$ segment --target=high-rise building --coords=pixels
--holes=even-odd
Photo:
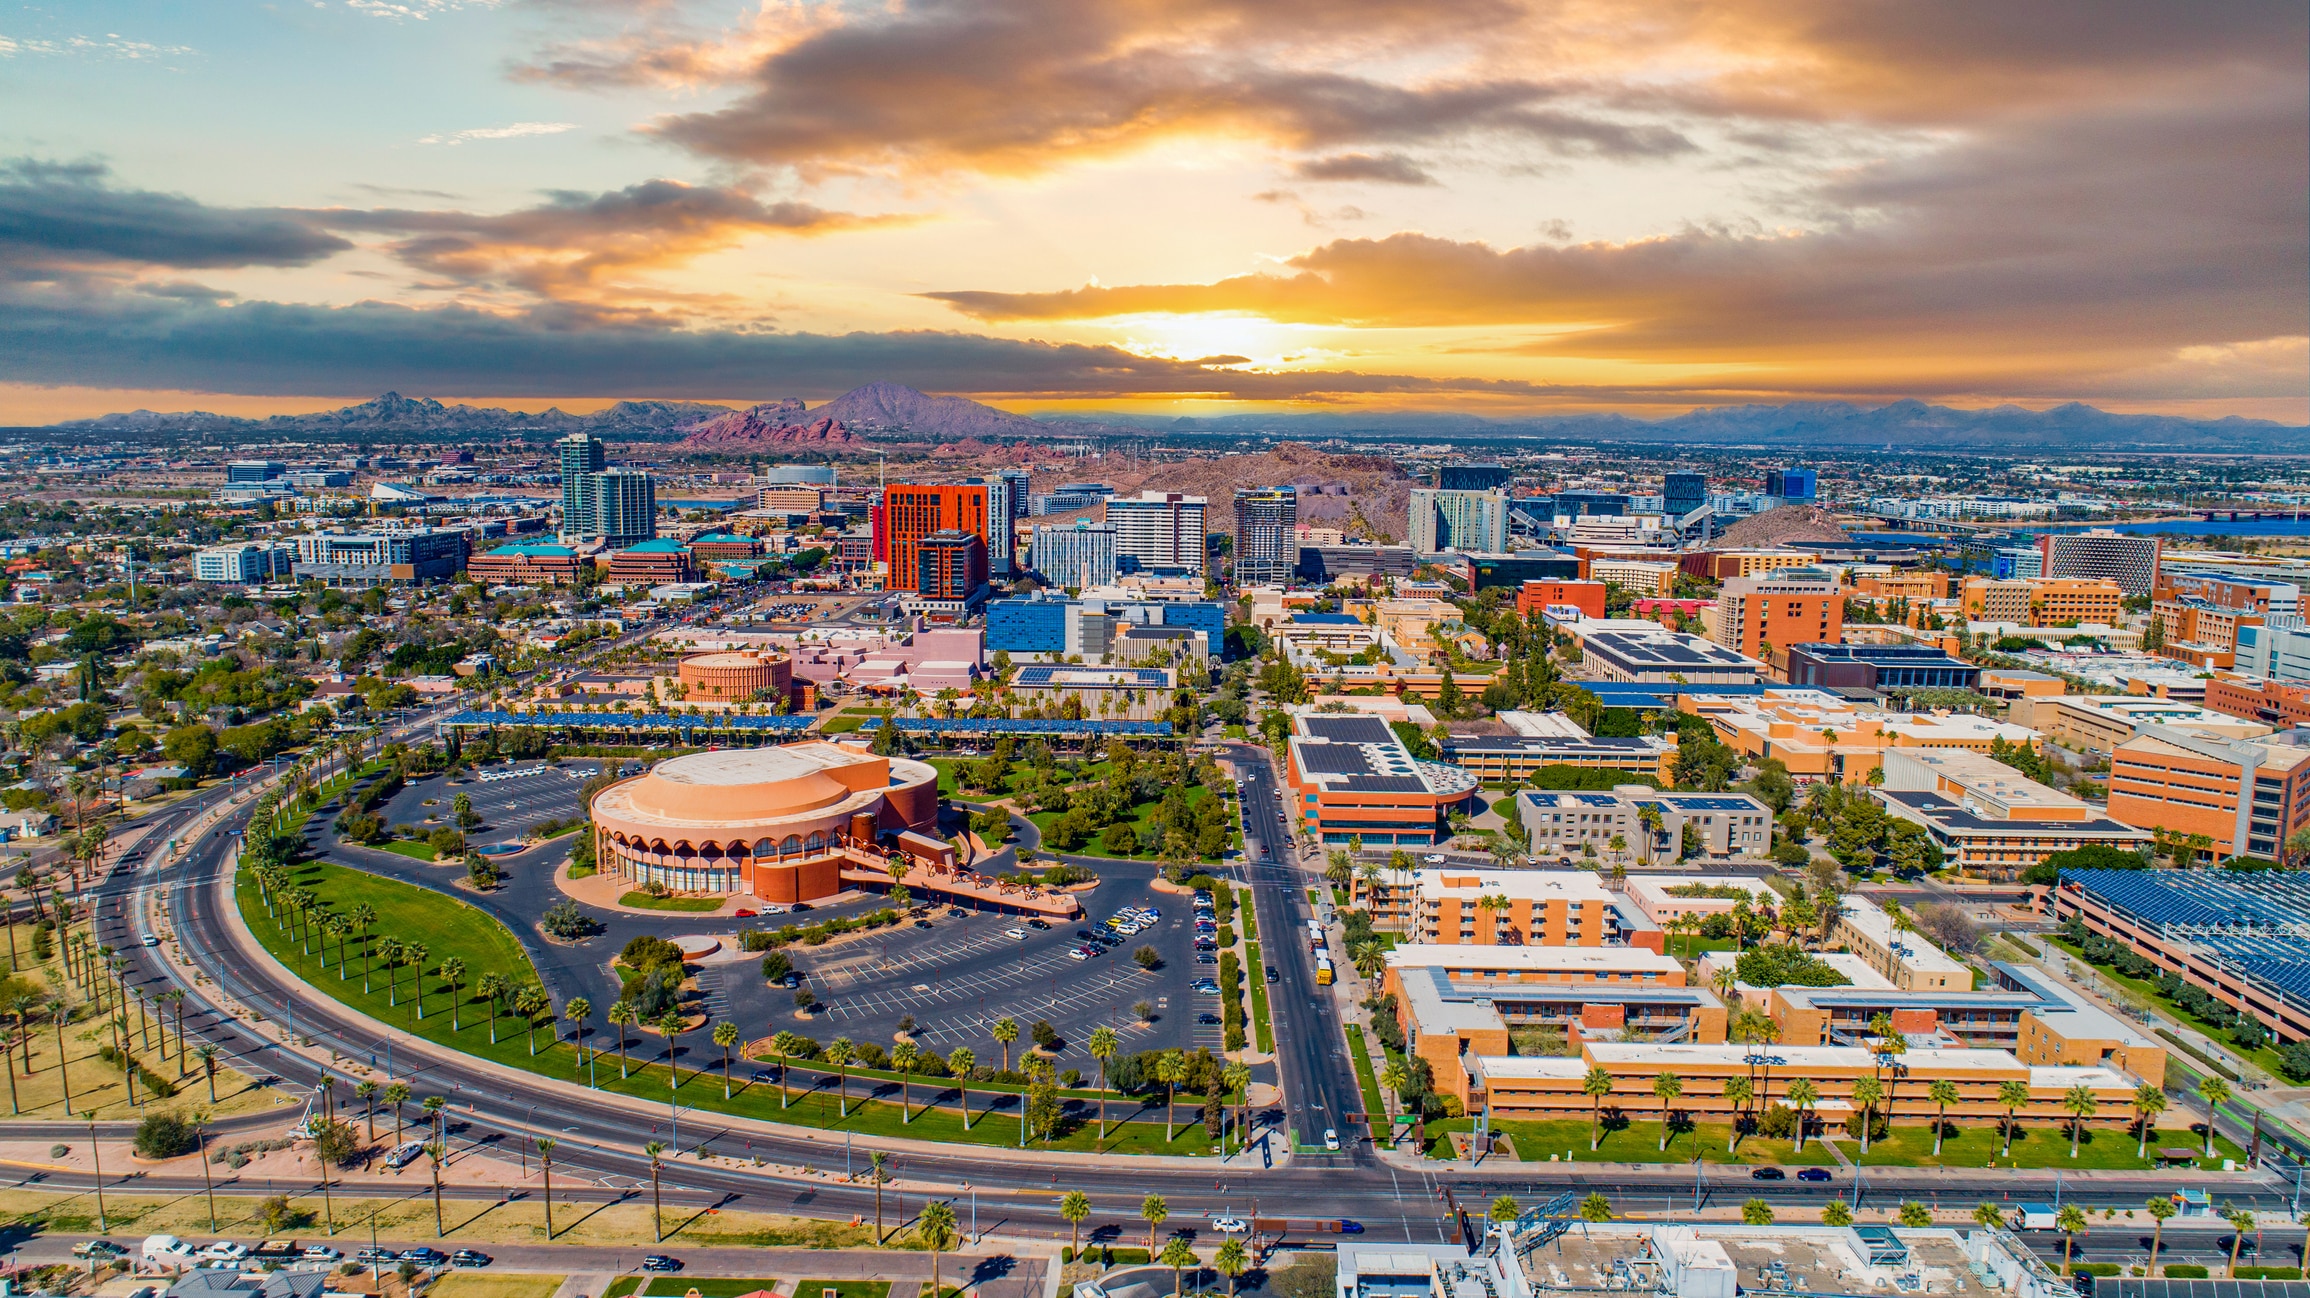
[[[1817,496],[1817,473],[1814,469],[1768,469],[1765,494],[1792,503],[1812,502]]]
[[[2128,597],[2150,595],[2156,586],[2162,543],[2156,536],[2127,535],[2104,529],[2095,529],[2080,533],[2047,533],[2038,539],[2043,577],[2104,578],[2115,581]]]
[[[585,539],[591,531],[584,486],[586,476],[606,468],[605,445],[598,439],[584,433],[574,433],[556,442],[560,462],[563,512],[562,534],[573,539]]]
[[[976,533],[960,529],[945,529],[924,537],[917,548],[917,594],[924,599],[968,602],[988,584],[988,552],[984,538]]]
[[[1053,585],[1077,590],[1113,584],[1117,576],[1115,527],[1078,519],[1071,527],[1037,526],[1034,530],[1030,559],[1032,568]]]
[[[613,548],[633,545],[656,537],[656,511],[653,476],[644,471],[630,468],[609,468],[581,475],[580,499],[585,523],[577,535],[580,540],[601,540]]]
[[[1423,555],[1452,551],[1492,553],[1507,551],[1509,499],[1504,492],[1413,489],[1410,493],[1409,543],[1414,552]]]
[[[217,547],[200,551],[194,555],[194,574],[197,581],[247,585],[261,584],[279,576],[291,575],[295,559],[295,550],[285,545],[250,542]]]
[[[1513,479],[1512,471],[1495,461],[1439,465],[1437,490],[1491,491],[1505,488]]]
[[[919,550],[924,539],[939,531],[956,530],[971,532],[984,542],[990,540],[989,489],[982,483],[892,484],[885,489],[878,532],[889,567],[886,589],[913,591],[919,590]]]
[[[1703,611],[1710,640],[1746,656],[1771,663],[1792,645],[1840,642],[1842,633],[1844,593],[1832,574],[1818,569],[1793,568],[1762,576],[1729,578],[1723,582],[1713,608]]]
[[[1104,504],[1105,522],[1115,529],[1118,562],[1128,559],[1144,570],[1201,576],[1206,570],[1207,522],[1207,497],[1147,491],[1136,497],[1111,497]],[[1288,523],[1284,529],[1287,538],[1291,530]]]
[[[1236,531],[1234,545],[1234,581],[1238,587],[1288,585],[1298,565],[1297,522],[1297,492],[1292,486],[1237,489],[1234,499]]]
[[[1707,504],[1707,476],[1700,473],[1668,473],[1663,477],[1663,513],[1672,519],[1681,518]]]
[[[1991,557],[1991,578],[2000,581],[2035,578],[2043,575],[2043,557],[2038,549],[2031,547],[2005,547],[1994,550]]]
[[[1015,550],[1016,523],[1029,515],[1029,474],[1020,470],[1004,470],[990,477],[967,479],[967,483],[984,486],[987,490],[989,529],[987,535],[989,568],[994,577],[1008,578],[1016,571]]]

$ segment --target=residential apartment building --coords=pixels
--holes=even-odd
[[[2158,537],[2122,534],[2102,528],[2079,533],[2049,533],[2038,538],[2042,575],[2052,578],[2072,577],[2113,581],[2127,597],[2153,594],[2159,570],[2162,543]]]
[[[1448,551],[1491,553],[1507,551],[1509,498],[1503,491],[1428,490],[1415,488],[1410,492],[1408,544],[1416,553],[1424,555]]]
[[[1104,521],[1114,528],[1119,566],[1127,560],[1136,569],[1201,576],[1206,572],[1207,530],[1205,497],[1147,491],[1136,497],[1109,496],[1104,505]],[[1282,533],[1288,537],[1292,528],[1285,526]]]
[[[1784,660],[1788,645],[1838,642],[1842,635],[1844,594],[1831,574],[1815,569],[1790,569],[1763,576],[1732,577],[1723,581],[1714,606],[1705,620],[1711,639],[1725,648],[1776,667]]]
[[[1080,519],[1070,526],[1034,526],[1029,565],[1051,585],[1079,590],[1090,587],[1112,585],[1117,578],[1117,535],[1114,526]]]
[[[193,578],[201,582],[241,585],[259,585],[292,575],[296,554],[293,547],[276,543],[249,542],[244,544],[220,546],[199,551],[193,557]]]
[[[1747,794],[1661,791],[1645,785],[1623,785],[1609,792],[1523,790],[1517,794],[1517,810],[1533,857],[1617,859],[1647,864],[1685,860],[1684,829],[1693,827],[1702,857],[1766,856],[1772,847],[1772,809]]]
[[[984,538],[990,576],[1007,580],[1017,574],[1015,540],[1021,523],[1030,513],[1029,473],[1011,468],[989,476],[965,480],[985,487],[987,492],[989,525]]]
[[[2158,653],[2206,670],[2227,670],[2234,667],[2240,628],[2265,625],[2267,615],[2247,609],[2219,604],[2195,595],[2168,595],[2154,601],[2150,617],[2163,638]]]
[[[2282,623],[2285,618],[2301,612],[2299,584],[2265,576],[2248,575],[2231,569],[2200,569],[2179,567],[2162,564],[2155,597],[2160,600],[2193,597],[2222,608],[2263,615],[2266,622]]]
[[[988,584],[990,563],[984,538],[975,533],[958,529],[947,529],[924,536],[918,547],[916,593],[924,600],[971,603],[983,597]]]
[[[953,530],[971,532],[987,543],[995,524],[990,512],[988,487],[978,483],[892,484],[885,489],[878,523],[880,544],[888,563],[885,589],[920,592],[919,560],[922,541],[933,534]],[[1006,538],[1009,530],[1007,521],[1002,525]]]
[[[695,560],[701,563],[750,560],[764,557],[764,544],[760,537],[724,532],[711,532],[690,538],[686,545]]]
[[[1945,861],[1970,877],[2011,879],[2055,853],[2095,844],[2130,851],[2151,841],[2148,833],[2107,816],[2081,800],[2038,783],[1985,754],[1959,749],[1919,750],[1892,749],[1882,754],[1883,783],[1870,791],[1889,813],[1920,825],[1942,850]]]
[[[1398,870],[1361,871],[1351,884],[1351,904],[1366,909],[1379,930],[1404,934],[1409,941],[1428,944],[1551,947],[1618,947],[1636,930],[1652,931],[1589,871],[1486,870],[1444,867]]]
[[[777,484],[757,488],[755,498],[755,507],[761,510],[792,515],[812,514],[821,509],[825,499],[825,488],[807,484]]]
[[[461,530],[422,529],[390,532],[323,532],[296,536],[296,558],[291,572],[297,581],[313,580],[332,587],[363,587],[385,585],[411,585],[452,578],[465,567],[469,534]]]
[[[613,467],[582,475],[578,488],[580,515],[574,532],[565,520],[564,532],[579,541],[599,541],[611,547],[630,545],[656,537],[655,479],[644,470]]]
[[[1654,559],[1641,559],[1612,556],[1599,556],[1583,560],[1583,576],[1598,583],[1617,586],[1640,597],[1666,598],[1674,594],[1676,578],[1682,570],[1677,563]]]
[[[1940,568],[1858,576],[1852,582],[1852,592],[1856,595],[1921,603],[1950,598],[1950,575]]]
[[[2215,735],[2196,729],[2155,725],[2117,745],[2111,756],[2109,814],[2130,825],[2185,835],[2202,835],[2210,841],[2213,860],[2241,854],[2275,862],[2287,838],[2310,824],[2310,748]]]

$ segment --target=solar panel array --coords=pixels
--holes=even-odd
[[[995,735],[1083,735],[1170,737],[1174,731],[1168,721],[1072,720],[984,718],[896,718],[893,723],[901,733]]]
[[[1308,735],[1342,744],[1392,744],[1398,741],[1388,724],[1377,717],[1357,715],[1310,715],[1301,718],[1301,726]]]
[[[667,713],[600,712],[525,714],[493,710],[467,710],[450,716],[439,724],[446,727],[469,727],[476,726],[628,730],[704,730],[797,733],[807,730],[814,718],[808,715],[756,716],[713,714],[692,716]]]
[[[1372,769],[1361,747],[1353,744],[1310,744],[1299,745],[1296,750],[1301,768],[1309,774],[1363,776],[1371,774]]]
[[[2293,1000],[2310,1003],[2310,886],[2295,872],[2096,870],[2063,870],[2062,885],[2076,885],[2159,934],[2180,936],[2221,958],[2248,978],[2267,984]]]

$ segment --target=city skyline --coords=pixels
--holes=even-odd
[[[821,400],[878,377],[1030,412],[1434,408],[1496,414],[1602,409],[1644,415],[1728,403],[1898,398],[2310,420],[2310,182],[2301,7],[1837,6],[1782,0],[1714,6],[1484,3],[1447,12],[1385,0],[1322,7],[1073,3],[766,4],[742,15],[678,1],[639,7],[445,0],[311,0],[187,11],[118,2],[0,12],[0,421],[29,424],[139,407],[279,414],[396,390],[519,408],[589,409],[622,397]]]

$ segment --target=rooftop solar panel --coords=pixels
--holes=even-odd
[[[1345,788],[1352,792],[1393,793],[1424,793],[1426,786],[1422,780],[1413,776],[1390,776],[1356,775],[1349,778],[1345,783]]]
[[[1309,774],[1365,775],[1371,773],[1371,767],[1360,747],[1346,744],[1302,744],[1296,749],[1302,768]]]
[[[1302,718],[1301,725],[1307,734],[1339,743],[1364,743],[1389,744],[1397,742],[1395,735],[1385,722],[1374,716],[1312,715]]]

